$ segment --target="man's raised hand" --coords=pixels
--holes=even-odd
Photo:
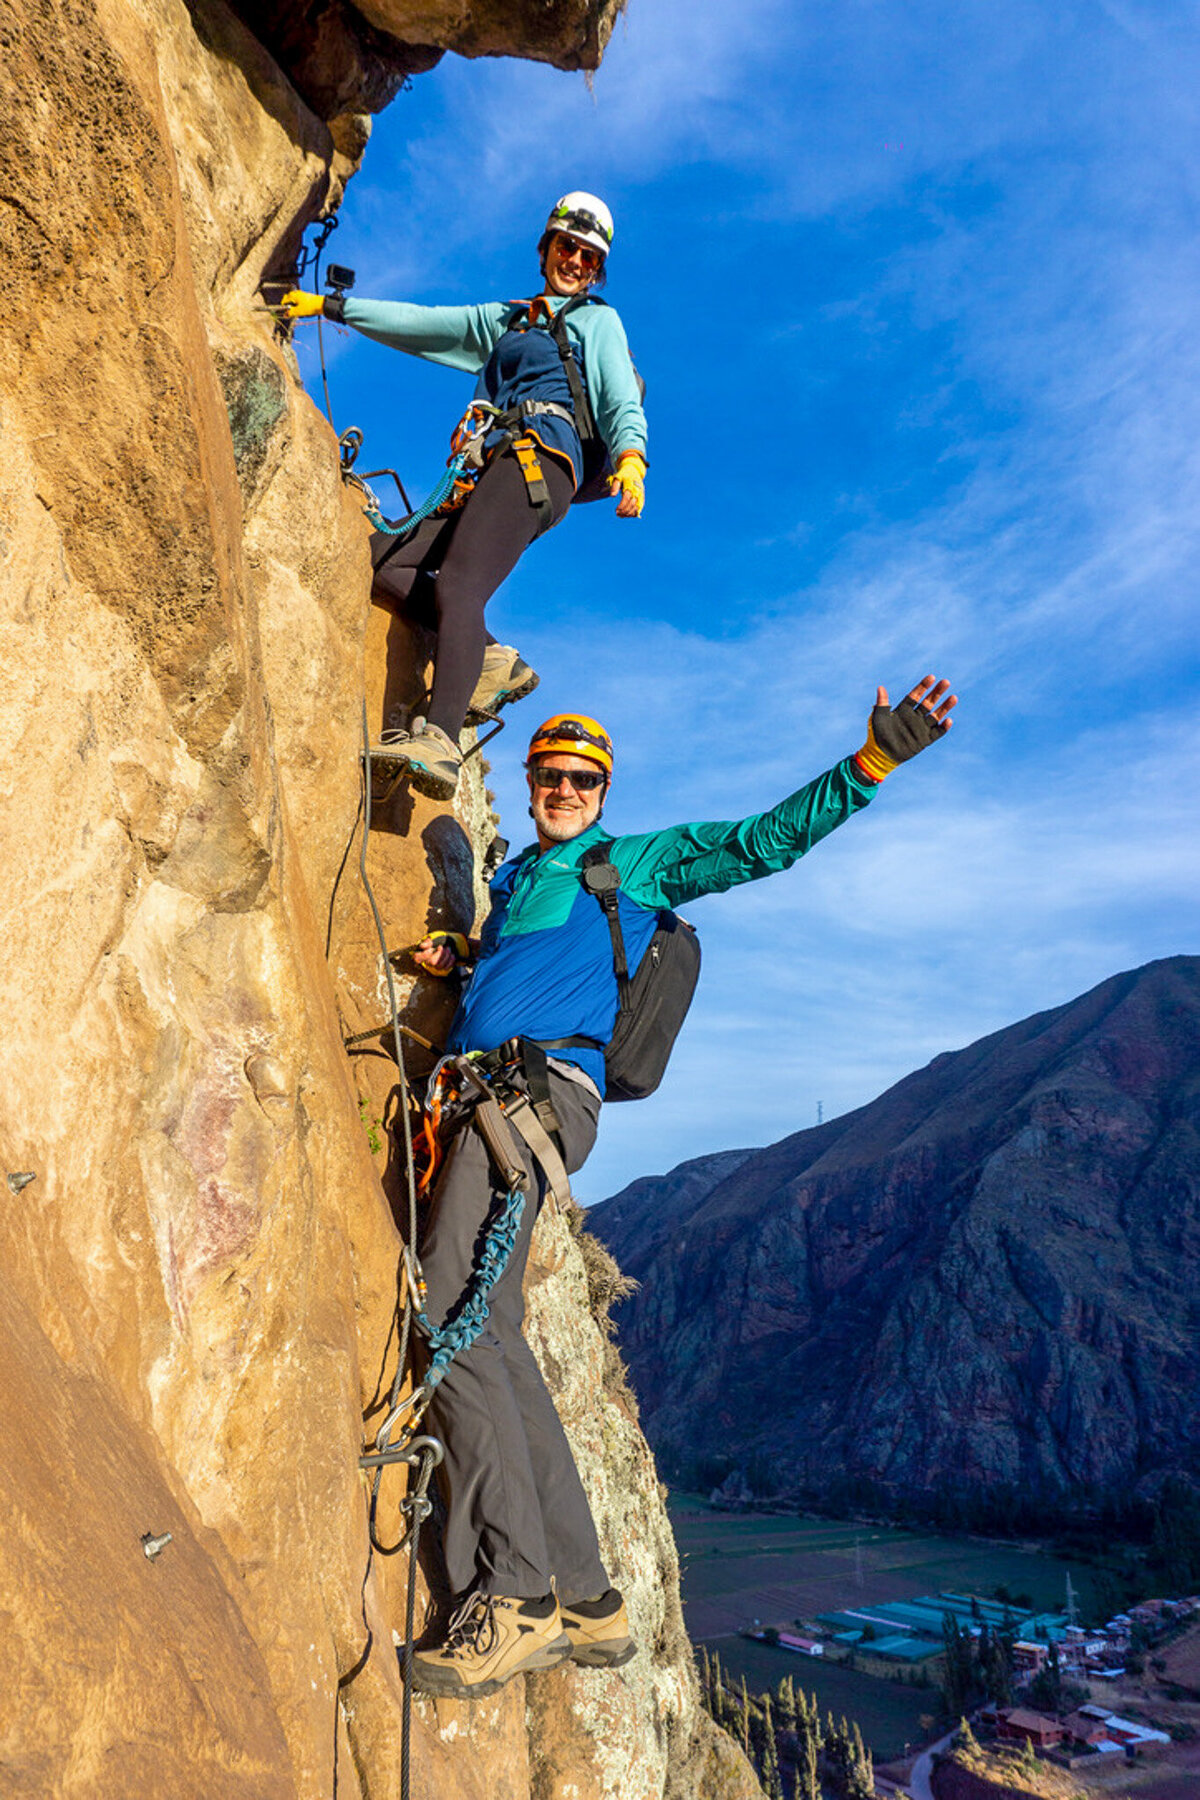
[[[880,685],[869,724],[866,744],[855,754],[859,765],[873,781],[881,781],[901,763],[909,760],[948,732],[953,722],[950,715],[957,702],[957,696],[949,692],[950,681],[929,675],[920,679],[895,709],[890,708],[887,689]]]

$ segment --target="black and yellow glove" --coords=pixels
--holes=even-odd
[[[949,682],[928,676],[923,678],[894,710],[889,706],[886,688],[881,688],[869,722],[866,742],[855,754],[855,760],[871,781],[880,782],[898,766],[915,756],[945,734],[952,724],[950,715],[958,696],[948,695]]]

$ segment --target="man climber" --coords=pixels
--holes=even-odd
[[[443,1543],[450,1585],[460,1601],[441,1646],[413,1655],[413,1682],[421,1692],[469,1698],[493,1693],[514,1674],[550,1668],[569,1658],[590,1666],[619,1666],[636,1653],[623,1600],[608,1579],[587,1501],[561,1423],[523,1332],[522,1280],[539,1203],[593,1148],[605,1079],[604,1055],[619,1009],[609,918],[580,873],[587,850],[600,843],[620,874],[619,917],[631,973],[654,935],[659,911],[783,870],[869,802],[886,775],[949,731],[955,699],[948,682],[926,675],[893,711],[881,686],[863,747],[770,809],[736,822],[683,824],[637,835],[609,837],[600,823],[612,778],[613,750],[604,728],[584,716],[556,715],[534,732],[526,766],[537,841],[497,872],[474,971],[452,1025],[448,1047],[502,1093],[544,1103],[523,1108],[550,1122],[561,1159],[513,1143],[524,1164],[529,1196],[507,1264],[490,1292],[486,1326],[446,1367],[432,1399],[432,1415],[444,1447],[448,1510]],[[456,1316],[474,1280],[485,1229],[507,1197],[480,1120],[486,1104],[475,1113],[481,1129],[459,1129],[449,1142],[420,1256],[428,1289],[425,1316],[435,1328]],[[447,975],[469,947],[441,934],[419,946],[415,960],[430,973]]]

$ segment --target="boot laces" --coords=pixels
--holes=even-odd
[[[449,1623],[446,1648],[454,1651],[473,1650],[480,1654],[487,1654],[494,1646],[497,1636],[494,1597],[475,1590],[452,1615]]]

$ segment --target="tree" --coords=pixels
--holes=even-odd
[[[803,1731],[800,1738],[797,1765],[797,1791],[796,1800],[822,1800],[819,1777],[819,1742],[815,1728]]]
[[[823,1749],[828,1790],[840,1800],[872,1800],[874,1784],[871,1758],[863,1743],[860,1729],[856,1723],[851,1726],[843,1716],[836,1726],[829,1716]],[[802,1785],[801,1794],[808,1800],[807,1794]]]
[[[723,1672],[719,1654],[714,1653],[710,1665],[709,1710],[713,1718],[718,1725],[724,1726],[727,1718],[727,1697],[725,1689]]]
[[[848,1736],[843,1718],[840,1725],[835,1725],[832,1714],[828,1714],[824,1737],[823,1752],[827,1782],[832,1793],[840,1797],[845,1795],[848,1763]]]
[[[764,1719],[764,1735],[761,1774],[763,1790],[768,1800],[784,1800],[775,1729],[769,1695],[764,1697],[763,1705]]]
[[[944,1647],[942,1688],[946,1712],[951,1716],[961,1715],[969,1710],[976,1686],[976,1673],[973,1647],[969,1634],[963,1631],[954,1614],[948,1612],[943,1615],[943,1641]]]
[[[790,1675],[781,1678],[778,1686],[776,1700],[780,1723],[782,1729],[796,1729],[797,1710],[793,1679]]]
[[[1057,1643],[1051,1641],[1046,1662],[1036,1675],[1030,1685],[1029,1696],[1031,1704],[1041,1711],[1057,1715],[1069,1710],[1086,1698],[1086,1689],[1064,1679]]]
[[[1168,1592],[1175,1595],[1189,1593],[1200,1585],[1200,1492],[1189,1481],[1173,1476],[1164,1483],[1154,1513],[1150,1559]]]
[[[859,1725],[855,1722],[851,1739],[847,1789],[847,1800],[873,1800],[875,1790],[871,1754],[865,1749]]]
[[[978,1684],[988,1699],[999,1705],[1010,1704],[1013,1693],[1013,1647],[1015,1639],[1011,1631],[1001,1631],[993,1635],[985,1624],[982,1630],[976,1654],[976,1669]]]

